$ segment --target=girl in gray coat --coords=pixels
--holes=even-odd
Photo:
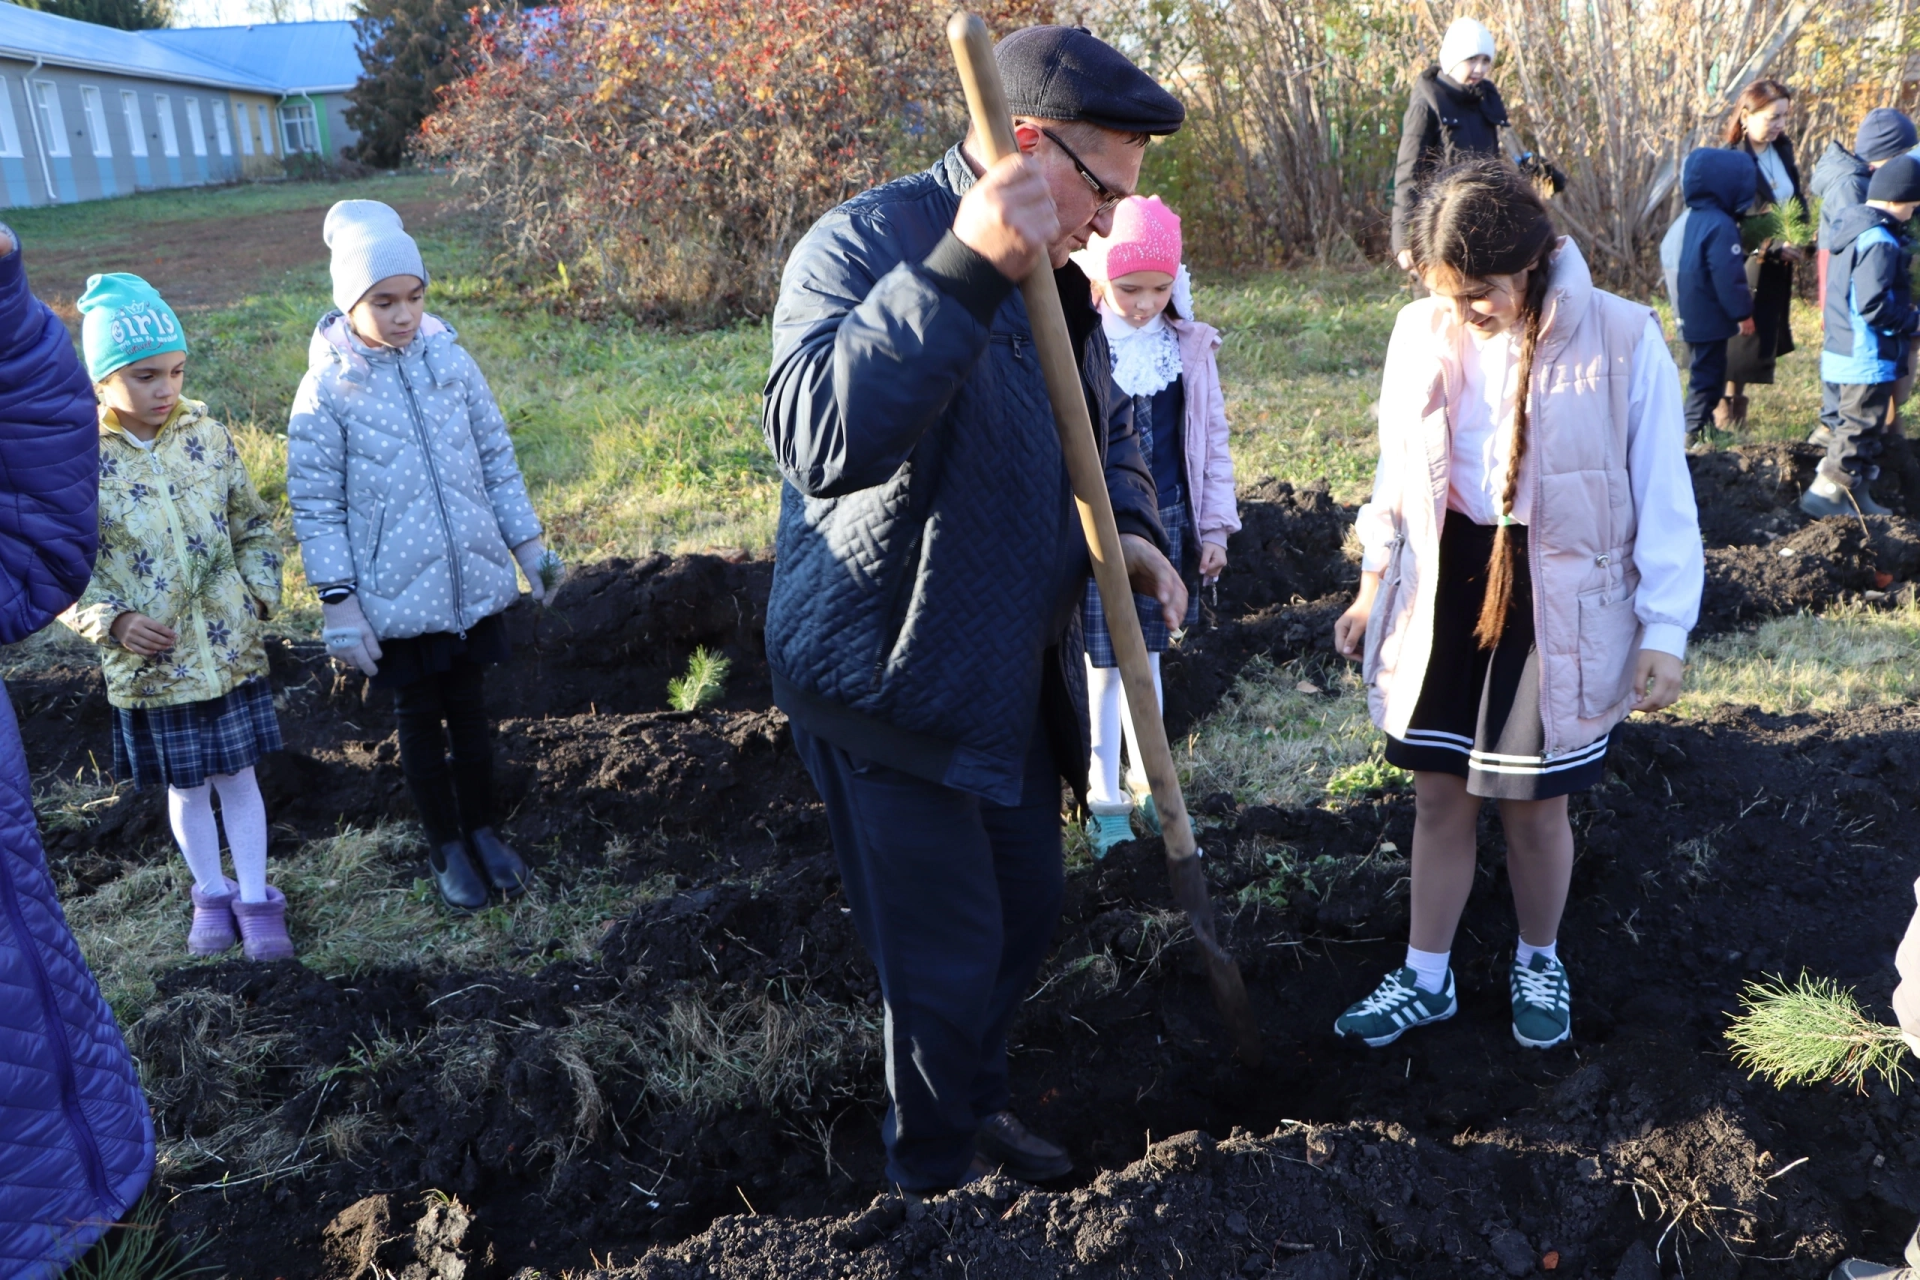
[[[510,897],[523,891],[529,877],[524,862],[493,830],[491,723],[484,702],[484,668],[511,656],[502,613],[518,596],[517,562],[537,603],[547,603],[563,574],[558,558],[546,549],[502,416],[478,367],[449,327],[423,310],[428,277],[418,249],[394,209],[377,201],[351,200],[334,204],[325,221],[335,304],[316,329],[289,423],[288,491],[307,578],[320,595],[329,654],[366,674],[374,687],[393,690],[402,769],[430,840],[429,863],[443,900],[459,911],[485,906],[490,888]]]

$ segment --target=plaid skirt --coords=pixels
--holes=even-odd
[[[113,710],[113,773],[140,789],[163,785],[190,790],[205,785],[212,774],[233,774],[256,764],[263,754],[284,748],[269,680],[262,678],[246,682],[219,698],[176,706]]]
[[[1169,540],[1170,560],[1187,583],[1189,596],[1183,627],[1191,627],[1199,621],[1199,594],[1196,579],[1198,548],[1193,546],[1194,565],[1189,567],[1186,554],[1189,548],[1187,507],[1182,504],[1159,509],[1160,520]],[[1103,606],[1095,580],[1090,576],[1087,582],[1083,610],[1083,629],[1086,653],[1091,664],[1102,669],[1117,666]],[[1136,594],[1134,600],[1148,651],[1154,653],[1165,652],[1172,638],[1163,620],[1159,603],[1148,596]]]

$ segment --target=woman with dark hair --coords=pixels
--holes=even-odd
[[[1705,565],[1686,459],[1680,383],[1657,320],[1647,308],[1596,289],[1577,246],[1556,234],[1541,196],[1517,170],[1501,161],[1475,160],[1444,171],[1423,195],[1409,224],[1409,250],[1432,296],[1402,308],[1388,350],[1380,403],[1380,453],[1372,499],[1358,515],[1363,574],[1357,600],[1335,625],[1338,649],[1362,662],[1373,720],[1388,736],[1387,761],[1415,772],[1416,814],[1411,853],[1411,930],[1405,963],[1336,1021],[1335,1032],[1377,1047],[1457,1011],[1449,951],[1476,873],[1476,826],[1483,799],[1499,801],[1520,936],[1510,975],[1513,1034],[1523,1046],[1547,1048],[1570,1036],[1570,987],[1556,947],[1574,859],[1567,796],[1600,781],[1612,727],[1632,711],[1660,710],[1680,694],[1686,637],[1697,618]]]
[[[1775,236],[1754,249],[1748,259],[1748,281],[1754,297],[1754,332],[1729,341],[1727,396],[1716,413],[1717,424],[1724,429],[1744,428],[1748,404],[1745,389],[1748,383],[1772,384],[1776,359],[1796,349],[1790,326],[1794,268],[1805,256],[1803,247]],[[1744,150],[1755,159],[1760,172],[1752,216],[1765,208],[1784,214],[1789,204],[1797,205],[1797,219],[1806,221],[1807,211],[1792,141],[1784,131],[1792,110],[1792,91],[1778,80],[1756,80],[1741,95],[1726,128],[1725,146]]]

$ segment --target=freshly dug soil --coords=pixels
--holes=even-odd
[[[1014,1031],[1016,1107],[1073,1151],[1080,1172],[1043,1191],[995,1180],[921,1205],[880,1198],[877,987],[846,920],[822,813],[768,697],[761,631],[770,564],[697,557],[609,563],[570,581],[553,612],[513,611],[518,660],[493,678],[509,831],[555,885],[590,868],[655,894],[603,932],[596,959],[547,962],[537,938],[490,970],[377,969],[345,974],[235,961],[172,970],[132,1036],[168,1138],[247,1129],[245,1149],[286,1159],[280,1175],[166,1174],[169,1229],[210,1238],[203,1261],[236,1277],[491,1280],[526,1268],[655,1277],[1278,1275],[1292,1278],[1564,1275],[1818,1275],[1846,1250],[1893,1258],[1920,1211],[1920,1149],[1913,1096],[1753,1086],[1727,1062],[1721,1032],[1743,981],[1803,968],[1853,984],[1881,1017],[1910,900],[1920,710],[1786,717],[1727,711],[1703,721],[1635,720],[1618,731],[1607,784],[1573,802],[1579,858],[1563,941],[1576,988],[1573,1044],[1542,1054],[1510,1038],[1505,974],[1513,930],[1497,820],[1484,819],[1481,874],[1456,948],[1460,1016],[1379,1052],[1347,1051],[1328,1028],[1401,955],[1412,800],[1396,792],[1290,811],[1197,797],[1224,936],[1240,960],[1269,1046],[1266,1067],[1235,1063],[1168,897],[1157,843],[1140,841],[1072,874],[1056,953]],[[1218,601],[1166,665],[1175,732],[1215,705],[1248,660],[1321,654],[1358,571],[1343,549],[1352,516],[1319,488],[1251,489]],[[1793,450],[1718,467],[1700,486],[1703,519],[1746,534],[1710,551],[1713,627],[1858,596],[1920,571],[1920,539],[1906,519],[1805,522],[1776,470]],[[280,642],[273,656],[289,750],[262,768],[279,854],[350,822],[407,817],[386,700],[329,668],[315,644]],[[67,666],[15,679],[12,689],[35,770],[67,776],[107,750],[107,710],[95,671]],[[49,833],[49,855],[80,894],[172,852],[158,796],[121,795],[83,828]],[[724,701],[695,713],[665,710],[665,684],[700,644],[734,661]],[[801,1072],[704,1106],[685,1080],[756,1068],[735,1050],[756,1036]]]

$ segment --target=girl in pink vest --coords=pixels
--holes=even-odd
[[[1334,633],[1341,652],[1361,659],[1373,720],[1388,735],[1387,760],[1415,772],[1416,816],[1411,858],[1411,928],[1406,963],[1336,1021],[1335,1032],[1377,1047],[1457,1011],[1449,950],[1475,876],[1477,821],[1483,798],[1499,801],[1520,935],[1509,981],[1515,1039],[1544,1049],[1570,1037],[1570,986],[1556,947],[1574,859],[1566,796],[1601,780],[1611,729],[1630,712],[1660,710],[1680,694],[1686,637],[1697,619],[1705,562],[1686,459],[1681,389],[1658,323],[1649,309],[1596,289],[1576,245],[1555,235],[1547,208],[1519,172],[1501,161],[1474,160],[1447,171],[1425,193],[1409,230],[1416,267],[1433,294],[1401,310],[1384,367],[1376,488],[1356,522],[1364,549],[1362,587]]]
[[[1226,565],[1228,537],[1240,528],[1225,412],[1215,354],[1221,343],[1217,330],[1194,320],[1188,275],[1182,263],[1181,220],[1156,197],[1133,197],[1117,205],[1110,234],[1093,238],[1082,256],[1109,344],[1116,387],[1132,399],[1143,455],[1154,475],[1161,521],[1170,541],[1170,558],[1190,585],[1186,627],[1198,621],[1199,594],[1194,585],[1215,580]],[[1133,794],[1144,795],[1143,815],[1150,831],[1159,831],[1097,588],[1089,578],[1083,609],[1091,725],[1088,835],[1096,859],[1132,836]],[[1142,596],[1136,600],[1157,694],[1161,687],[1160,657],[1172,640],[1158,603]],[[1120,784],[1122,733],[1133,765],[1127,788]]]

